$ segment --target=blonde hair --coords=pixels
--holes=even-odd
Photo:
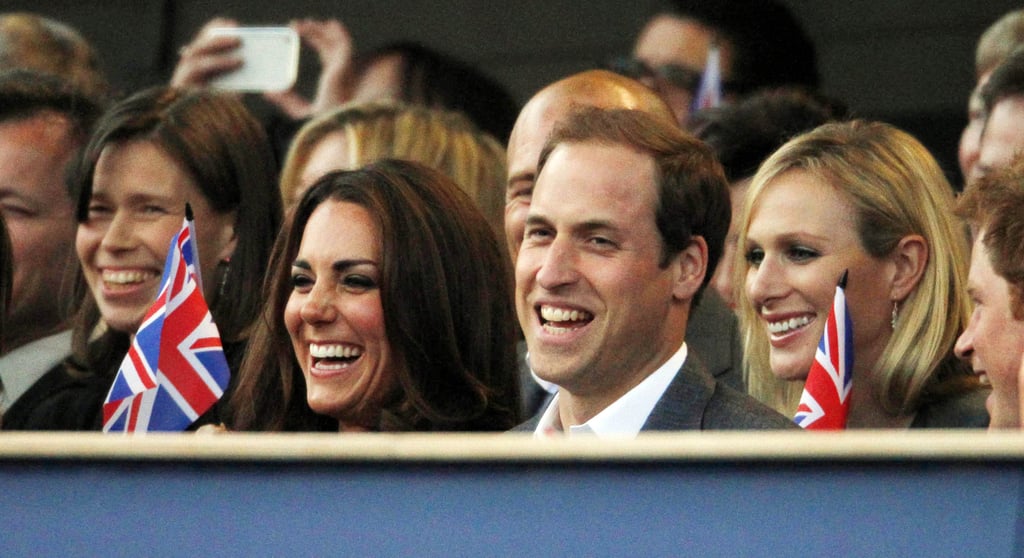
[[[455,181],[476,203],[496,233],[503,235],[502,221],[504,207],[505,151],[499,141],[480,130],[461,112],[392,103],[368,103],[344,106],[315,118],[302,127],[289,148],[282,171],[280,186],[286,206],[295,206],[302,194],[301,174],[315,146],[327,136],[337,132],[344,133],[348,155],[349,168],[354,169],[379,160],[391,158],[418,162],[443,172]]]
[[[899,315],[890,340],[873,367],[874,393],[887,412],[897,416],[915,411],[925,390],[940,379],[936,377],[943,361],[949,358],[957,336],[965,327],[972,311],[966,293],[968,245],[966,232],[953,216],[953,190],[932,155],[913,137],[888,124],[854,121],[828,124],[790,140],[763,163],[751,182],[740,219],[739,247],[745,246],[752,209],[765,189],[782,174],[793,169],[808,173],[842,192],[855,210],[859,240],[865,251],[876,258],[889,255],[906,235],[921,235],[928,244],[928,259],[922,277],[912,292],[899,303]],[[783,413],[790,414],[796,409],[803,383],[778,380],[769,367],[767,335],[744,288],[737,288],[741,328],[745,349],[745,375],[750,394]],[[749,267],[741,248],[737,253],[735,285],[744,285]]]

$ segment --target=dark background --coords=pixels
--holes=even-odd
[[[227,0],[0,0],[1,11],[28,10],[66,21],[80,30],[99,50],[107,73],[119,90],[126,91],[167,81],[178,51],[205,21],[216,15],[232,16],[245,24],[282,24],[295,17],[337,17],[349,27],[358,49],[367,49],[398,39],[413,39],[476,64],[507,85],[521,102],[553,79],[591,67],[613,55],[628,52],[642,24],[658,5],[658,0],[519,0],[512,2],[486,0]],[[786,0],[816,43],[824,91],[847,102],[857,116],[893,122],[913,133],[931,148],[955,181],[960,180],[956,168],[956,145],[965,120],[966,99],[974,83],[973,52],[980,33],[1003,13],[1022,6],[1010,0]],[[306,88],[315,71],[306,55],[303,73]]]

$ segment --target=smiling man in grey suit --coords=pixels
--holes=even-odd
[[[603,70],[588,70],[562,79],[543,88],[526,103],[517,119],[508,144],[508,174],[504,223],[509,252],[514,261],[519,250],[535,181],[539,156],[552,129],[574,109],[583,106],[640,110],[675,127],[673,112],[657,94],[637,81]],[[715,291],[711,290],[701,297],[701,303],[691,309],[686,335],[691,354],[698,355],[708,370],[716,379],[742,391],[741,351],[736,318]],[[520,370],[523,389],[524,416],[534,416],[551,400],[550,386],[540,386],[522,360]]]
[[[720,255],[731,214],[724,174],[708,148],[679,129],[641,111],[580,108],[554,131],[543,151],[516,264],[516,307],[529,350],[531,367],[537,376],[560,387],[556,396],[542,413],[521,427],[542,435],[560,432],[628,436],[647,430],[785,428],[793,423],[749,397],[717,382],[688,351],[684,337],[691,307],[699,297]]]

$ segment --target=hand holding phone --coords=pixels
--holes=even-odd
[[[287,90],[294,84],[297,75],[299,48],[299,38],[295,31],[287,27],[217,27],[210,30],[210,37],[236,37],[240,44],[232,54],[243,62],[237,69],[214,77],[209,82],[210,86],[222,89],[253,92],[271,92]]]

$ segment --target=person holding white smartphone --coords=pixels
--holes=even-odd
[[[292,88],[282,91],[263,91],[263,96],[293,120],[302,120],[346,103],[369,101],[394,101],[464,112],[480,128],[505,142],[518,113],[518,104],[505,87],[472,65],[413,41],[392,42],[356,56],[351,36],[343,24],[336,20],[294,20],[288,25],[300,38],[301,42],[317,52],[321,67],[317,90],[311,100]],[[189,45],[181,49],[181,57],[171,82],[174,86],[211,86],[222,75],[239,67],[238,41],[227,37],[216,28],[238,24],[232,20],[219,18],[210,21]]]
[[[322,21],[306,19],[291,22],[288,27],[307,45],[317,52],[321,66],[319,85],[314,100],[306,99],[292,88],[290,83],[284,88],[262,89],[264,97],[293,119],[303,119],[350,100],[353,78],[353,53],[351,37],[347,29],[337,20]],[[216,86],[218,81],[242,69],[246,63],[240,52],[244,38],[227,30],[241,29],[236,20],[225,18],[214,18],[204,25],[194,39],[179,51],[180,58],[171,80],[171,85],[177,87],[193,87]]]

